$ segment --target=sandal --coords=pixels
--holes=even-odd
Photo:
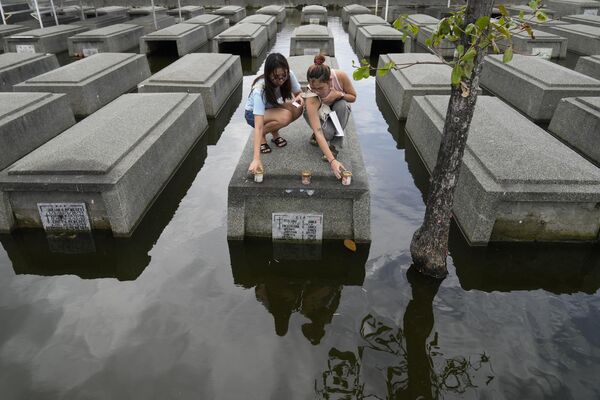
[[[277,147],[281,148],[286,146],[287,145],[287,141],[283,138],[280,136],[279,136],[276,138],[271,139],[271,143],[272,141]]]
[[[270,146],[266,143],[262,143],[260,146],[260,153],[264,154],[271,153],[272,150],[271,150]]]
[[[314,146],[318,146],[318,142],[317,141],[314,133],[313,133],[310,139],[309,143]]]

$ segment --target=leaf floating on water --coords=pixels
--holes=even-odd
[[[344,240],[344,246],[348,249],[354,252],[356,252],[356,245],[354,241],[349,239],[345,239],[347,240]]]

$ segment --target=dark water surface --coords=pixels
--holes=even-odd
[[[243,103],[256,70],[252,62],[246,63],[243,89],[233,94],[231,102],[196,147],[130,239],[115,239],[109,234],[50,239],[40,232],[22,232],[0,237],[0,398],[5,399],[416,399],[449,398],[490,399],[600,399],[600,251],[592,246],[500,245],[471,249],[454,226],[452,231],[450,276],[440,283],[430,281],[411,271],[408,248],[412,234],[422,220],[428,174],[372,79],[355,83],[359,99],[353,108],[372,191],[372,245],[350,253],[337,241],[298,254],[263,242],[229,243],[226,238],[227,186],[250,130],[243,119]],[[329,25],[335,36],[337,57],[342,68],[350,72],[354,55],[338,16],[330,16]],[[288,53],[290,37],[299,15],[290,16],[270,51]]]

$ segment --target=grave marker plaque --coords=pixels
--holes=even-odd
[[[323,233],[323,214],[285,213],[272,213],[272,234],[273,240],[294,241],[321,241]]]
[[[38,203],[37,205],[41,221],[43,226],[46,231],[91,231],[91,228],[85,203]]]

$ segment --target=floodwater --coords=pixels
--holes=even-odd
[[[5,399],[421,399],[450,398],[487,399],[600,399],[600,252],[595,246],[502,245],[471,249],[454,225],[451,234],[449,277],[441,282],[427,280],[410,269],[409,242],[423,215],[428,176],[416,152],[372,79],[354,83],[359,96],[353,111],[370,180],[372,200],[372,244],[351,254],[337,241],[303,253],[300,261],[293,253],[264,242],[228,243],[226,236],[227,186],[250,130],[243,119],[243,103],[257,68],[249,61],[242,89],[234,93],[228,106],[193,150],[130,239],[113,239],[109,234],[49,239],[41,232],[22,232],[0,237],[0,398]],[[332,12],[329,19],[341,68],[350,71],[354,55],[338,17]],[[290,35],[299,18],[291,14],[270,51],[288,52]]]

